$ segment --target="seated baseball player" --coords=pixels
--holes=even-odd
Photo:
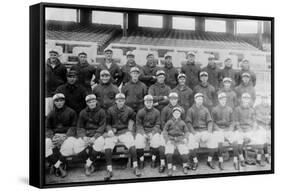
[[[169,104],[163,108],[162,112],[161,113],[161,123],[163,128],[164,126],[168,120],[172,118],[173,108],[178,107],[180,107],[182,110],[181,115],[181,119],[185,120],[185,111],[178,103],[178,94],[175,92],[171,92],[168,97],[169,99]]]
[[[157,82],[149,87],[148,94],[153,96],[154,106],[157,109],[161,112],[164,107],[169,103],[168,96],[171,90],[170,87],[165,84],[165,72],[162,70],[158,70],[156,73]]]
[[[61,153],[65,156],[74,155],[78,155],[82,160],[86,162],[84,168],[85,166],[85,175],[90,176],[94,171],[94,163],[98,155],[103,151],[104,147],[104,139],[103,135],[105,134],[106,128],[106,115],[104,110],[100,106],[94,94],[88,94],[85,99],[87,107],[82,110],[79,115],[77,127],[77,138],[69,141],[65,146],[64,150],[61,150]]]
[[[105,176],[105,180],[109,180],[113,176],[112,167],[112,152],[117,142],[124,144],[129,151],[133,164],[133,171],[136,176],[142,176],[138,168],[137,161],[137,157],[134,137],[133,134],[133,129],[135,117],[135,113],[131,107],[125,105],[125,95],[122,93],[118,93],[115,98],[115,104],[108,109],[107,114],[107,127],[108,131],[107,135],[105,139],[105,148],[107,167],[107,175]]]
[[[223,158],[222,154],[225,150],[224,146],[223,145],[226,141],[231,145],[233,146],[233,151],[234,157],[233,161],[234,167],[237,171],[239,169],[238,156],[239,155],[238,150],[238,144],[235,138],[237,136],[235,131],[234,133],[233,109],[229,106],[227,104],[227,95],[223,92],[218,94],[218,98],[219,104],[215,107],[213,108],[211,113],[213,121],[213,134],[216,138],[218,142],[218,150],[219,166],[220,170],[224,170],[223,162]]]
[[[188,110],[186,118],[186,123],[190,131],[188,146],[190,150],[190,154],[193,158],[193,162],[192,169],[195,170],[199,167],[198,166],[197,149],[200,147],[207,147],[209,151],[208,156],[207,165],[212,169],[216,168],[215,167],[212,161],[213,156],[214,152],[218,145],[216,138],[213,136],[212,132],[213,128],[212,119],[209,110],[204,106],[203,105],[204,95],[201,93],[197,93],[194,97],[195,102],[192,107]]]
[[[255,113],[257,124],[261,134],[263,134],[263,137],[265,142],[264,147],[264,151],[265,159],[267,163],[270,163],[271,161],[269,153],[268,148],[271,143],[271,107],[269,99],[267,95],[262,95],[261,98],[261,103],[255,106]]]
[[[64,168],[64,160],[60,153],[61,146],[67,137],[74,136],[75,134],[75,129],[77,121],[77,116],[75,111],[69,107],[65,105],[65,97],[62,93],[58,93],[53,96],[54,108],[46,117],[46,146],[46,150],[45,156],[48,162],[52,165],[51,170],[54,170],[56,176],[65,177],[67,174]]]
[[[167,163],[168,172],[168,176],[172,176],[173,174],[173,155],[176,148],[181,156],[183,168],[183,173],[186,174],[188,173],[188,155],[189,151],[187,141],[188,143],[188,129],[185,123],[181,118],[181,115],[183,111],[181,107],[174,107],[172,111],[172,118],[168,120],[168,121],[165,125],[163,131],[163,135],[166,143],[165,147],[165,151]]]
[[[252,105],[251,95],[248,93],[243,93],[241,99],[241,105],[235,108],[234,113],[234,117],[235,125],[239,133],[239,138],[237,143],[241,145],[239,149],[240,155],[240,160],[243,162],[246,157],[246,163],[250,164],[254,164],[256,163],[261,166],[263,166],[261,159],[261,157],[263,146],[265,142],[264,136],[261,130],[260,132],[256,123],[255,114],[254,108],[253,110]],[[248,145],[253,145],[258,151],[256,161],[248,160],[247,151],[243,156],[243,151],[246,151],[246,146]]]
[[[145,107],[140,110],[137,114],[136,121],[136,146],[138,155],[140,162],[140,169],[144,168],[144,148],[145,148],[147,144],[149,144],[152,154],[152,158],[151,167],[154,168],[156,167],[156,158],[159,152],[160,163],[159,170],[160,173],[164,172],[165,168],[165,157],[164,150],[165,152],[164,144],[165,144],[163,136],[161,133],[160,124],[161,126],[160,117],[160,112],[156,109],[153,106],[153,97],[150,95],[146,95],[144,98],[144,103]]]

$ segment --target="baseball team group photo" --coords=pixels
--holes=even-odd
[[[45,180],[47,184],[149,178],[216,174],[271,170],[271,110],[271,22],[264,20],[254,20],[186,15],[178,15],[125,11],[108,11],[74,8],[51,8],[45,8],[45,120]]]

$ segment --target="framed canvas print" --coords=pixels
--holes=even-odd
[[[274,18],[270,17],[171,11],[62,4],[42,3],[30,6],[30,184],[39,188],[153,181],[262,174],[274,173]]]

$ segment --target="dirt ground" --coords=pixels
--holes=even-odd
[[[89,177],[85,176],[84,172],[84,168],[82,163],[76,163],[70,164],[67,170],[68,174],[65,178],[57,177],[54,174],[50,175],[48,170],[46,170],[46,184],[62,183],[79,182],[100,181],[104,180],[104,177],[106,173],[106,166],[104,161],[101,160],[96,163],[95,167],[95,172]],[[175,176],[186,176],[200,174],[209,174],[226,173],[239,172],[234,170],[233,163],[232,159],[224,162],[225,170],[221,171],[218,167],[218,161],[215,159],[216,169],[210,169],[206,164],[206,157],[200,158],[198,170],[194,171],[190,170],[187,175],[184,175],[182,171],[182,166],[180,165],[180,161],[176,161],[176,169],[173,174]],[[121,159],[119,160],[115,160],[113,164],[113,171],[114,175],[112,179],[128,179],[137,178],[137,177],[133,174],[133,168],[127,168],[127,159]],[[167,176],[167,170],[163,173],[160,174],[158,171],[158,168],[152,169],[150,166],[150,159],[146,157],[145,164],[145,169],[141,170],[142,176],[138,178],[144,178],[155,177],[163,177]],[[264,167],[249,165],[240,168],[240,172],[259,171],[271,170],[271,165],[266,163]]]

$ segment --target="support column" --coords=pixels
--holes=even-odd
[[[200,32],[205,31],[205,18],[203,17],[195,17],[195,30]]]

